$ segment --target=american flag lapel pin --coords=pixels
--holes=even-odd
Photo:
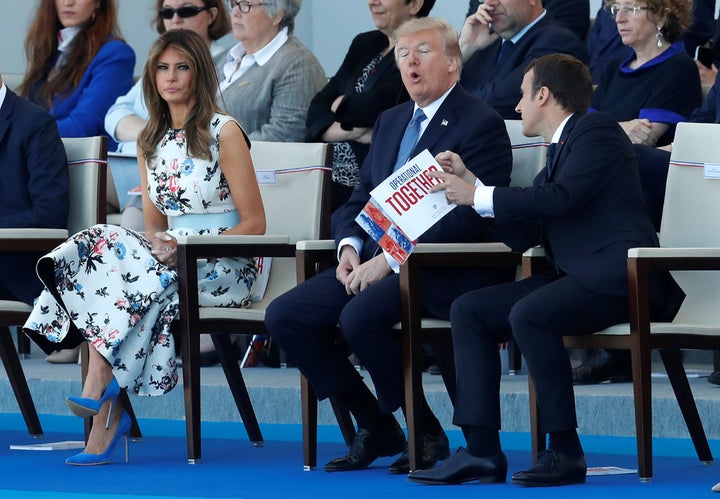
[[[448,126],[448,121],[445,119],[444,118],[441,122],[441,126]]]

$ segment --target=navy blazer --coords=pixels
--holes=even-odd
[[[627,251],[633,247],[655,247],[659,245],[656,233],[644,206],[636,156],[632,144],[614,119],[606,114],[598,112],[573,116],[564,128],[553,163],[538,174],[532,187],[508,187],[495,189],[493,196],[495,219],[500,230],[507,236],[516,230],[512,236],[502,238],[513,248],[521,251],[542,241],[558,270],[575,277],[590,290],[607,295],[628,296]],[[502,223],[522,219],[521,224]]]
[[[556,21],[551,15],[547,14],[539,21],[498,61],[498,55],[503,40],[499,39],[483,50],[476,51],[464,64],[460,82],[465,89],[491,106],[505,119],[520,119],[520,115],[514,111],[521,96],[520,88],[526,66],[533,60],[541,56],[554,53],[563,53],[571,55],[585,62],[587,58],[586,48],[579,38],[567,28]]]
[[[0,167],[2,171],[0,178],[0,228],[66,228],[69,201],[68,192],[69,181],[65,153],[54,118],[41,108],[19,97],[8,89],[0,111]],[[41,254],[15,253],[2,253],[0,257],[2,264],[0,275],[0,285],[11,291],[17,299],[29,303],[41,292],[42,285],[35,275],[35,263]]]
[[[460,154],[474,174],[488,185],[509,185],[512,157],[510,142],[503,121],[498,114],[487,105],[467,94],[460,86],[456,85],[446,98],[420,138],[412,155],[427,149],[434,155],[445,150],[451,150]],[[359,186],[355,188],[348,202],[337,210],[333,216],[334,236],[338,244],[342,238],[354,236],[365,241],[361,257],[364,262],[375,254],[377,245],[354,220],[370,198],[370,191],[392,173],[402,136],[414,112],[414,103],[410,101],[383,112],[379,117],[374,128],[372,142],[369,153],[362,166]],[[491,241],[497,239],[488,224],[481,220],[470,206],[458,206],[443,218],[419,238],[419,242],[446,242]]]

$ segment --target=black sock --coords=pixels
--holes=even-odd
[[[582,447],[575,429],[551,433],[549,435],[549,443],[548,447],[567,457],[576,458],[583,455]]]
[[[439,421],[430,408],[426,400],[423,397],[422,416],[422,421],[423,433],[434,436],[439,435],[444,431]],[[407,422],[407,415],[405,407],[403,405],[402,410]]]
[[[498,430],[479,426],[473,426],[465,425],[461,427],[467,442],[468,448],[468,452],[472,455],[477,457],[492,456],[496,455],[502,452],[500,442]]]
[[[381,412],[376,398],[364,383],[358,383],[354,388],[340,394],[336,395],[339,400],[351,413],[355,417],[358,427],[369,431],[373,431],[387,427],[390,423],[388,416],[394,419],[393,414],[386,414]]]

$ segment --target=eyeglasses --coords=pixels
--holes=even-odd
[[[610,5],[606,5],[604,8],[615,18],[621,11],[628,16],[635,16],[638,12],[643,10],[647,10],[647,7],[643,6],[633,5],[627,5],[614,4]]]
[[[203,11],[208,10],[208,7],[189,6],[185,6],[177,9],[169,8],[163,8],[159,10],[159,17],[165,20],[169,20],[173,18],[176,13],[182,19],[194,17]]]
[[[239,9],[241,13],[249,13],[253,6],[267,5],[272,2],[263,2],[261,1],[253,2],[245,0],[227,0],[228,7],[231,11],[235,6]]]

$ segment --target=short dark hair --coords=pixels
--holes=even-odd
[[[419,10],[416,16],[417,17],[427,17],[435,3],[435,0],[425,0],[422,6]],[[406,4],[409,4],[411,0],[406,0]]]
[[[566,110],[573,113],[586,113],[590,105],[593,92],[593,86],[591,74],[588,68],[583,62],[572,56],[564,54],[550,54],[534,60],[526,67],[525,73],[534,70],[532,86],[533,97],[541,87],[547,87],[560,105]]]

